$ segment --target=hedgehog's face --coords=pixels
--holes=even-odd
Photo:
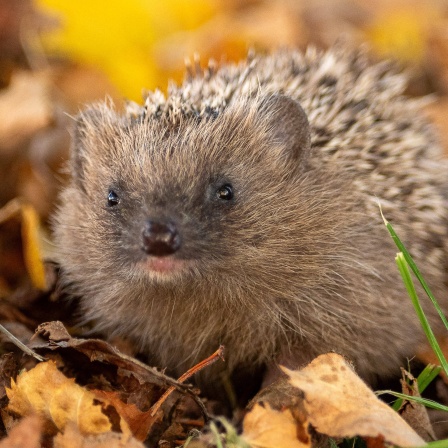
[[[175,126],[161,119],[151,119],[135,124],[123,123],[111,115],[85,115],[79,129],[76,150],[73,158],[74,180],[82,197],[85,218],[95,221],[94,235],[79,236],[79,240],[86,239],[97,245],[101,241],[106,260],[115,260],[116,266],[131,275],[164,282],[191,275],[200,276],[216,273],[226,274],[236,270],[242,270],[248,253],[256,254],[272,236],[276,222],[281,219],[276,210],[288,191],[287,180],[300,175],[300,165],[309,148],[309,132],[306,117],[298,104],[283,96],[273,96],[230,108],[213,119],[182,118]]]

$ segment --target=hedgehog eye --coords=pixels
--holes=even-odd
[[[231,200],[234,196],[233,188],[231,184],[225,184],[218,188],[218,189],[216,193],[218,198],[222,200]]]
[[[118,205],[120,201],[120,199],[118,195],[112,190],[109,190],[107,200],[108,206],[112,207]]]

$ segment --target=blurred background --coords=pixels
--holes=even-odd
[[[69,151],[69,130],[72,118],[84,104],[110,96],[120,108],[126,98],[140,103],[143,89],[166,88],[169,79],[181,82],[185,57],[193,58],[197,52],[204,65],[210,57],[219,62],[232,61],[244,58],[250,48],[264,53],[283,46],[305,49],[309,44],[325,49],[341,38],[356,46],[366,42],[374,58],[388,57],[397,60],[410,74],[409,95],[432,95],[434,100],[427,108],[428,114],[440,128],[442,141],[447,144],[446,120],[448,109],[448,0],[378,0],[367,2],[359,0],[165,0],[0,0],[0,297],[5,297],[24,283],[45,288],[43,268],[39,263],[48,241],[48,222],[56,203],[57,193],[65,177],[62,168]]]

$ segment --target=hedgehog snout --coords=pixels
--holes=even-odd
[[[146,254],[158,257],[162,257],[170,255],[178,251],[181,246],[181,237],[179,232],[175,223],[169,220],[157,219],[148,219],[144,224],[142,232],[142,249]]]

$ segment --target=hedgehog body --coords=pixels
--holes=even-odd
[[[323,53],[311,50],[304,54],[286,50],[266,57],[252,57],[242,63],[190,73],[181,86],[171,85],[167,97],[157,91],[148,94],[144,106],[131,106],[125,114],[118,114],[110,104],[93,105],[77,117],[71,163],[72,180],[61,195],[61,205],[55,219],[55,234],[65,281],[81,297],[87,319],[94,319],[101,330],[131,338],[159,366],[177,375],[224,344],[229,372],[279,362],[295,367],[324,352],[336,351],[349,357],[365,378],[397,372],[401,361],[414,355],[423,337],[394,263],[395,248],[382,223],[377,201],[419,263],[428,281],[441,299],[446,285],[448,244],[448,169],[434,131],[422,116],[420,101],[404,97],[405,77],[392,71],[387,63],[370,65],[363,53],[336,48]],[[216,382],[218,366],[205,376],[204,382]],[[437,320],[430,308],[426,309],[437,329]]]

